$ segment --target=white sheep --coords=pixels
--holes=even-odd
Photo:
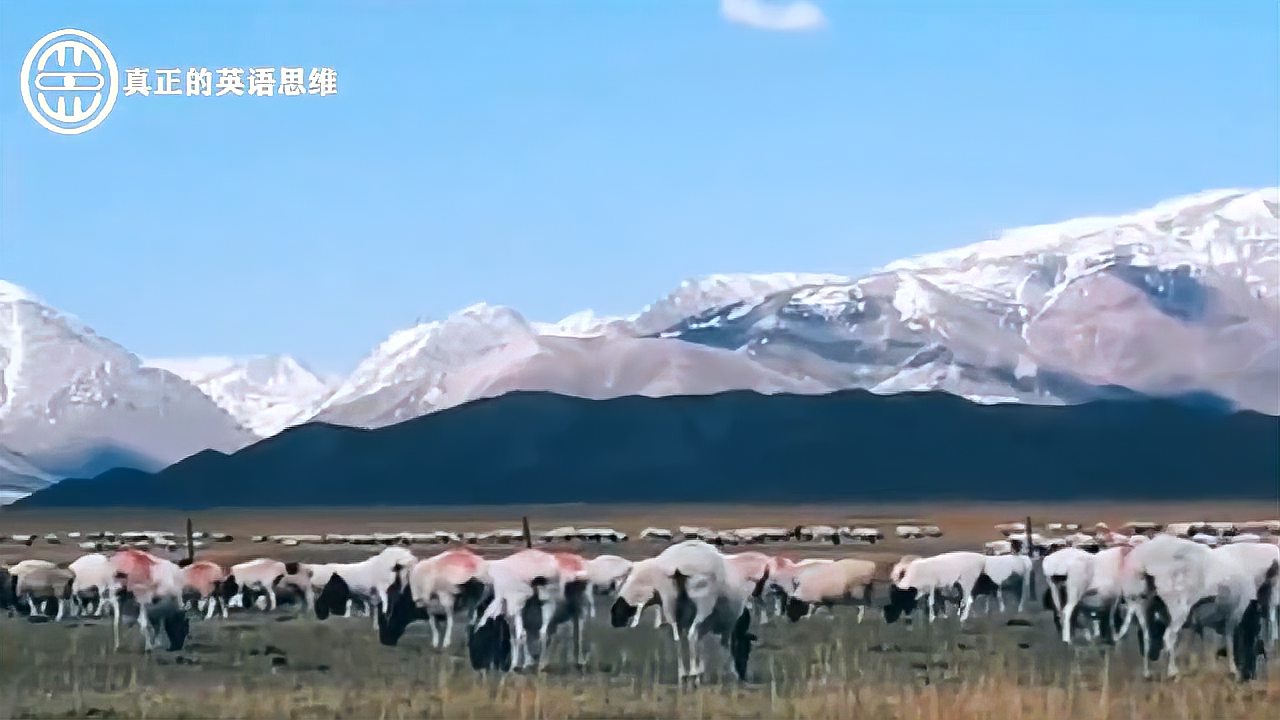
[[[587,561],[587,575],[588,583],[586,591],[586,599],[588,616],[594,618],[596,614],[596,595],[610,596],[615,593],[631,569],[633,562],[619,556],[606,554],[598,556]]]
[[[858,607],[858,623],[862,622],[866,607],[873,601],[873,583],[876,571],[876,563],[865,560],[845,558],[830,563],[815,565],[800,569],[793,581],[793,587],[787,602],[787,616],[794,622],[807,615],[814,609],[821,607],[830,608],[836,605],[853,605]]]
[[[231,566],[222,584],[222,596],[228,607],[236,607],[238,599],[239,605],[248,607],[246,594],[251,591],[264,594],[267,600],[267,609],[273,611],[277,608],[276,588],[279,582],[288,575],[293,575],[299,572],[299,563],[287,563],[267,558],[259,558]]]
[[[963,551],[954,551],[935,556],[918,559],[908,564],[899,581],[891,583],[889,603],[884,607],[884,617],[890,623],[894,622],[903,614],[908,614],[913,611],[921,594],[925,597],[930,622],[936,618],[935,595],[949,596],[958,587],[960,607],[960,621],[964,622],[970,614],[975,589],[984,573],[987,556],[978,553]]]
[[[566,621],[572,621],[575,635],[575,660],[582,665],[581,614],[586,582],[585,560],[566,553],[553,554],[534,549],[527,549],[488,563],[488,572],[491,583],[491,600],[476,624],[468,643],[471,665],[477,669],[505,669],[530,667],[536,662],[541,670],[548,658],[547,645],[557,626]],[[525,619],[526,611],[536,611],[539,615],[537,634],[532,640]]]
[[[1169,654],[1168,677],[1177,677],[1176,646],[1179,633],[1188,625],[1216,630],[1227,642],[1227,655],[1239,680],[1250,680],[1256,675],[1258,654],[1261,649],[1262,614],[1252,575],[1235,557],[1194,542],[1166,535],[1134,548],[1127,556],[1122,570],[1125,599],[1135,610],[1144,646],[1144,676],[1151,677],[1150,665],[1166,647]]]
[[[706,669],[698,644],[706,634],[716,634],[729,649],[735,672],[740,679],[745,679],[751,646],[756,637],[749,632],[750,618],[745,578],[714,547],[697,540],[680,543],[669,548],[656,557],[636,562],[620,590],[611,612],[611,621],[614,627],[625,627],[638,611],[656,596],[663,609],[663,615],[671,620],[672,635],[677,647],[678,676],[682,680],[698,681]]]
[[[432,646],[438,648],[447,647],[451,640],[455,614],[465,614],[468,631],[474,626],[477,610],[488,588],[487,561],[468,549],[453,549],[417,562],[401,574],[389,589],[386,612],[378,616],[380,642],[385,645],[395,645],[410,623],[418,619],[427,620],[432,634]]]
[[[79,613],[83,613],[87,601],[94,602],[93,615],[99,616],[108,609],[118,613],[118,603],[117,599],[118,583],[114,575],[114,569],[108,557],[100,553],[91,553],[78,558],[70,564],[69,569],[76,575],[72,585],[72,601]]]
[[[1258,543],[1224,545],[1215,551],[1226,554],[1236,559],[1250,574],[1254,582],[1258,600],[1264,613],[1270,642],[1274,644],[1280,639],[1280,546]]]
[[[349,617],[354,603],[357,599],[370,609],[374,630],[378,628],[377,613],[387,607],[387,593],[402,572],[418,561],[410,551],[402,547],[388,547],[376,555],[356,563],[333,563],[308,567],[312,570],[311,588],[322,587],[314,602],[314,611],[318,619],[324,620],[331,614],[342,613]]]
[[[1031,590],[1034,569],[1032,560],[1028,555],[1008,555],[986,556],[984,566],[984,573],[993,583],[995,587],[987,587],[988,595],[994,595],[998,603],[999,611],[1005,613],[1005,594],[1009,592],[1018,592],[1017,612],[1022,612],[1027,595]]]
[[[1092,554],[1079,551],[1074,560],[1066,569],[1061,581],[1051,577],[1051,585],[1060,585],[1063,595],[1063,601],[1056,619],[1060,625],[1063,642],[1071,644],[1077,611],[1081,611],[1090,615],[1097,635],[1109,641],[1114,635],[1116,613],[1123,598],[1122,571],[1126,556],[1132,551],[1133,546],[1121,545]]]

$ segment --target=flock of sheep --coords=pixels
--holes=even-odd
[[[463,622],[471,664],[482,671],[545,667],[550,640],[568,634],[574,662],[582,665],[584,623],[605,600],[612,627],[636,627],[651,607],[655,625],[670,632],[677,649],[677,675],[694,682],[706,673],[705,636],[717,638],[736,676],[745,678],[755,636],[750,626],[784,616],[795,622],[838,604],[858,607],[857,623],[874,600],[876,584],[888,584],[882,616],[890,624],[922,607],[929,623],[952,613],[964,624],[980,599],[989,611],[1004,611],[1011,597],[1022,611],[1034,590],[1037,565],[1048,582],[1043,599],[1061,629],[1061,640],[1109,643],[1136,631],[1148,676],[1151,663],[1167,652],[1169,676],[1177,675],[1176,649],[1183,632],[1213,630],[1222,637],[1231,667],[1239,680],[1253,679],[1265,643],[1277,643],[1280,573],[1280,522],[1261,526],[1266,535],[1204,524],[1167,528],[1133,522],[1128,535],[1097,527],[1089,542],[1056,542],[1016,524],[998,526],[1010,547],[988,545],[985,553],[956,551],[925,557],[905,555],[885,573],[874,562],[854,558],[797,560],[752,550],[729,552],[699,536],[700,528],[686,528],[655,556],[633,562],[613,554],[591,558],[555,549],[527,548],[488,560],[461,543],[423,559],[395,541],[362,562],[304,563],[261,558],[224,568],[207,560],[179,564],[136,547],[86,554],[63,568],[44,560],[25,560],[0,571],[0,608],[60,620],[70,614],[109,615],[118,649],[122,622],[139,626],[145,650],[183,648],[193,608],[210,621],[218,614],[275,610],[283,594],[294,596],[321,620],[367,612],[380,642],[395,646],[411,623],[421,620],[429,626],[435,648],[455,642],[454,622]],[[840,541],[840,528],[827,536],[810,528],[806,539]],[[554,533],[538,536],[546,544],[561,538]],[[800,527],[785,534],[800,537]]]

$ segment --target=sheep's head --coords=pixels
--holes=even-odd
[[[419,617],[416,606],[413,600],[411,591],[401,583],[399,575],[387,591],[387,607],[378,609],[377,618],[380,643],[387,646],[395,646],[411,622]]]
[[[163,622],[163,627],[169,641],[168,650],[173,651],[179,651],[183,649],[189,633],[189,621],[185,612],[180,608],[176,611],[166,616]]]
[[[618,591],[618,597],[611,609],[611,621],[614,627],[624,627],[637,612],[658,599],[659,588],[672,584],[673,580],[651,561],[642,560],[634,564]]]
[[[473,669],[480,670],[494,669],[506,671],[510,669],[512,640],[509,623],[500,613],[488,618],[478,626],[471,629],[468,635],[468,654]]]
[[[347,604],[353,597],[348,584],[338,573],[334,573],[315,601],[315,613],[318,619],[324,620],[331,614],[337,614],[345,611]]]
[[[786,605],[786,616],[793,622],[797,622],[807,614],[809,610],[809,604],[794,597],[788,597]]]
[[[886,622],[893,623],[903,615],[910,615],[915,608],[918,594],[916,588],[900,588],[895,585],[890,585],[889,592],[889,602],[883,607],[883,612]]]

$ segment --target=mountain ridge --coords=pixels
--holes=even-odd
[[[1194,398],[1107,400],[1069,406],[980,405],[946,393],[905,393],[886,397],[858,389],[820,395],[765,395],[742,390],[704,396],[630,397],[590,400],[539,392],[512,392],[374,430],[316,423],[296,427],[229,455],[202,452],[155,474],[116,471],[97,478],[66,480],[18,502],[19,507],[83,506],[232,507],[593,502],[957,499],[979,500],[1233,497],[1275,500],[1280,472],[1280,418],[1247,411],[1227,414]]]

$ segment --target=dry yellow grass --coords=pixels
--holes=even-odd
[[[135,636],[120,655],[109,651],[110,628],[103,621],[57,625],[0,619],[0,717],[301,718],[511,717],[516,718],[858,718],[1029,720],[1100,718],[1262,718],[1280,702],[1280,686],[1274,670],[1250,685],[1231,680],[1213,642],[1189,640],[1185,677],[1175,681],[1143,681],[1133,638],[1108,656],[1093,648],[1067,648],[1054,638],[1051,620],[1041,611],[1022,615],[1029,625],[1009,625],[1007,616],[980,617],[962,630],[951,622],[888,626],[876,616],[859,625],[850,611],[793,623],[773,622],[755,629],[763,639],[752,659],[750,682],[742,685],[713,661],[707,684],[695,690],[676,685],[670,636],[651,627],[617,630],[598,617],[588,628],[589,667],[583,672],[567,669],[564,646],[554,647],[548,672],[484,677],[470,669],[460,646],[444,652],[429,649],[424,626],[413,626],[398,648],[377,645],[367,618],[335,619],[322,623],[284,611],[273,617],[251,614],[194,624],[192,640],[183,652],[144,657]]]

